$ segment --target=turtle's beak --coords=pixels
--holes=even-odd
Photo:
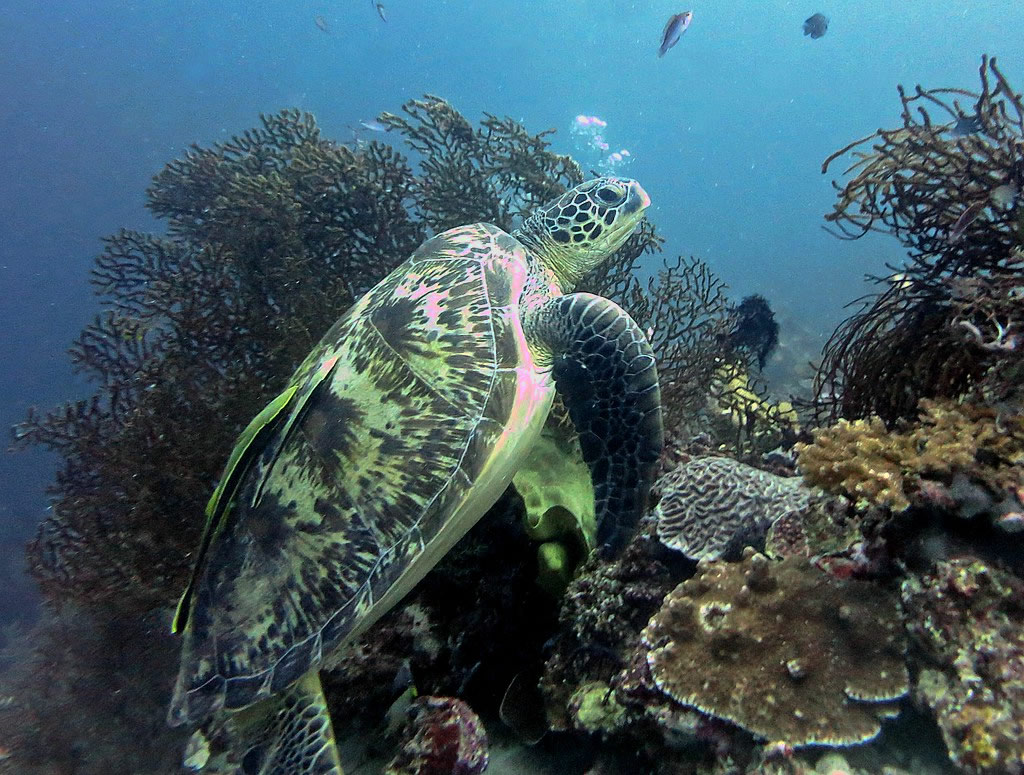
[[[647,208],[651,203],[651,198],[638,182],[631,180],[629,183],[629,190],[626,203],[623,206],[623,211],[627,214],[631,214],[641,212]]]

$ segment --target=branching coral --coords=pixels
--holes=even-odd
[[[907,693],[908,677],[903,656],[906,645],[895,599],[869,582],[837,580],[818,571],[800,557],[776,563],[748,549],[743,563],[703,562],[697,575],[672,591],[642,634],[647,661],[658,688],[678,703],[731,722],[763,738],[796,746],[814,744],[849,745],[873,738],[880,730],[879,715],[889,712],[884,703]]]
[[[877,280],[887,286],[837,329],[826,346],[815,394],[831,416],[852,419],[877,414],[887,421],[912,414],[921,397],[958,397],[1002,354],[1000,350],[965,347],[951,283],[963,278],[1013,275],[1016,249],[1024,239],[1024,204],[1019,193],[1024,189],[1024,103],[992,60],[985,57],[980,68],[981,91],[916,88],[912,95],[900,87],[903,127],[883,129],[836,152],[824,162],[823,172],[840,156],[852,150],[857,160],[844,173],[854,176],[842,186],[834,182],[840,197],[827,217],[842,238],[855,239],[873,230],[893,234],[909,251],[908,264]],[[960,104],[969,99],[971,114]]]
[[[666,261],[657,275],[649,279],[646,287],[637,279],[636,266],[605,266],[598,274],[584,280],[584,287],[614,299],[629,311],[650,337],[658,362],[666,431],[670,438],[682,438],[707,428],[702,421],[709,395],[716,388],[724,368],[746,373],[756,366],[760,351],[751,348],[746,340],[736,337],[739,307],[730,304],[726,295],[726,287],[703,261],[679,257],[673,262]],[[717,397],[722,407],[735,408],[742,402],[736,384],[718,384]],[[762,386],[745,384],[746,393],[742,398],[760,405],[764,403]],[[743,432],[763,428],[762,417],[753,420],[743,411]],[[731,432],[727,442],[736,442]]]
[[[911,634],[929,660],[916,679],[915,697],[935,714],[952,759],[964,772],[976,775],[1017,774],[1024,772],[1024,614],[1024,586],[1018,578],[970,557],[940,562],[922,578],[909,577],[903,584],[902,595]]]
[[[663,544],[697,560],[737,557],[745,546],[762,549],[766,532],[775,521],[792,512],[801,512],[809,506],[815,494],[797,477],[781,477],[725,457],[696,457],[683,462],[660,480],[661,499],[655,510],[658,535]]]
[[[816,430],[813,444],[798,444],[799,466],[808,482],[836,494],[844,494],[863,505],[881,505],[898,511],[908,507],[924,479],[940,479],[949,482],[956,473],[984,484],[995,492],[1020,488],[1024,483],[1021,472],[1024,461],[1024,415],[1013,414],[1002,417],[997,410],[977,405],[922,400],[920,421],[901,432],[889,432],[879,418],[852,421],[842,420],[833,427]]]

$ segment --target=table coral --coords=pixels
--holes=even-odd
[[[733,555],[737,557],[744,546],[763,547],[765,533],[776,520],[787,514],[807,509],[815,494],[799,477],[782,477],[724,457],[700,456],[684,461],[660,480],[661,499],[655,510],[658,536],[662,543],[694,559],[716,559]]]
[[[967,557],[938,562],[931,572],[920,578],[910,577],[902,584],[902,596],[910,633],[931,662],[916,679],[915,698],[934,713],[953,762],[970,775],[1020,775],[1024,768],[1024,581],[974,558]]]
[[[697,575],[672,591],[642,633],[648,664],[658,688],[678,703],[733,723],[763,738],[796,746],[816,744],[851,745],[871,739],[881,730],[880,718],[889,711],[883,703],[906,694],[909,679],[904,661],[905,639],[896,602],[886,591],[868,582],[835,579],[818,571],[800,557],[776,562],[748,549],[741,563],[700,562]]]

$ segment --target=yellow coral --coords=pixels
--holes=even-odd
[[[880,505],[899,511],[909,506],[908,492],[916,488],[922,477],[942,477],[962,470],[997,487],[1014,485],[1015,475],[1010,469],[1024,460],[1024,419],[1019,414],[1000,418],[992,408],[948,401],[921,400],[919,422],[904,431],[889,431],[878,417],[851,421],[842,420],[833,427],[815,430],[813,443],[796,445],[800,469],[808,482],[834,493],[843,493],[856,500],[859,506]]]

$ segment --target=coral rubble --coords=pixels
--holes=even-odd
[[[658,536],[662,543],[694,559],[736,558],[745,545],[763,549],[765,533],[776,520],[791,512],[804,511],[810,504],[815,493],[797,477],[782,477],[724,457],[694,457],[681,463],[660,480],[661,499],[655,510]]]
[[[697,574],[671,592],[643,632],[648,664],[657,687],[676,702],[730,722],[762,738],[796,747],[810,744],[849,745],[871,739],[880,731],[880,718],[891,711],[886,703],[907,693],[908,677],[904,659],[905,641],[896,600],[873,583],[833,579],[798,557],[776,562],[748,549],[742,563],[701,562]]]
[[[974,775],[1020,775],[1024,770],[1024,581],[977,559],[967,557],[938,562],[933,570],[920,578],[910,577],[902,583],[902,597],[910,634],[925,656],[922,669],[915,679],[914,695],[918,702],[934,713],[953,761],[965,772]]]

